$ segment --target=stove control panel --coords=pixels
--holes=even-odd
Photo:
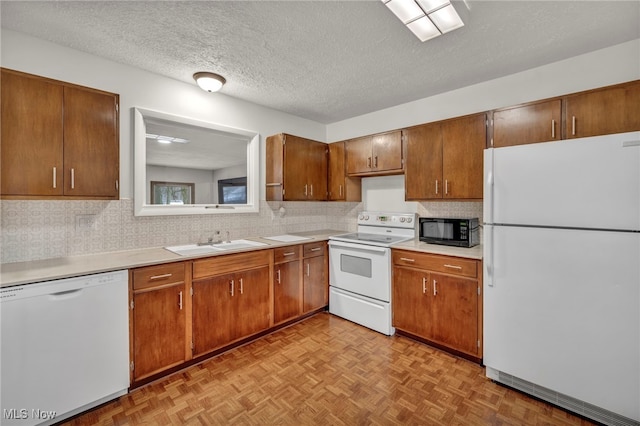
[[[380,226],[406,228],[415,228],[416,215],[413,213],[395,213],[373,212],[363,212],[358,215],[358,225]]]

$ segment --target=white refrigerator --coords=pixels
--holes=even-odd
[[[640,420],[640,131],[604,136],[484,150],[484,272],[484,361],[487,377],[606,424],[639,424]]]

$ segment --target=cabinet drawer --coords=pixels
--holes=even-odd
[[[477,277],[477,261],[470,259],[464,259],[456,257],[428,254],[411,251],[392,250],[392,254],[393,264],[399,266],[411,266],[436,272],[440,272],[475,278]]]
[[[163,286],[171,284],[176,284],[184,281],[185,277],[185,267],[184,262],[179,262],[133,269],[133,290],[139,290],[159,286]]]
[[[294,246],[281,247],[273,249],[274,255],[274,263],[279,263],[286,262],[299,259],[300,257],[300,251],[301,245],[296,245]]]
[[[303,248],[304,256],[305,258],[310,257],[320,256],[324,254],[326,243],[325,241],[319,241],[319,242],[304,244]]]
[[[260,250],[251,252],[218,256],[206,259],[198,260],[194,261],[193,266],[193,279],[195,279],[253,268],[269,264],[271,257],[271,250]]]

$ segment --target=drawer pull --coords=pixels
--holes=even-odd
[[[461,266],[446,264],[444,264],[444,267],[458,270],[462,270],[463,268]]]
[[[316,248],[312,248],[311,251],[314,252],[322,250],[322,248],[320,247],[314,247]]]
[[[281,283],[281,273],[279,268],[276,272],[276,279],[279,284]]]
[[[182,310],[183,308],[183,293],[181,290],[179,293],[179,301],[178,306],[179,304],[179,309]]]
[[[283,256],[288,256],[295,255],[295,252],[287,252],[283,253]]]
[[[408,258],[402,257],[400,259],[401,261],[410,262],[415,262],[415,259]]]
[[[426,277],[423,277],[422,280],[422,288],[423,294],[426,294]]]
[[[433,295],[436,296],[437,294],[437,281],[435,280],[433,280]]]
[[[230,285],[230,293],[231,297],[234,297],[234,280],[231,280],[229,281]]]
[[[168,274],[164,274],[153,276],[152,275],[149,279],[149,281],[158,280],[171,277],[173,275],[170,273],[166,273]]]
[[[240,294],[243,294],[243,278],[241,278],[239,279],[240,285]]]

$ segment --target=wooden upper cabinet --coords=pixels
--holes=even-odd
[[[328,186],[328,200],[333,201],[361,201],[361,179],[357,177],[347,177],[345,166],[345,142],[336,142],[328,145],[329,151]]]
[[[570,95],[565,98],[565,117],[566,139],[635,131],[640,130],[640,80],[635,81]]]
[[[562,121],[561,108],[562,102],[560,98],[497,110],[493,112],[493,147],[497,148],[502,147],[558,140],[562,139]]]
[[[2,69],[1,74],[1,109],[2,136],[1,151],[1,195],[16,195],[59,196],[63,195],[63,87],[50,81]]]
[[[277,134],[266,138],[266,195],[267,201],[321,201],[327,199],[327,166],[328,149],[326,144],[308,139],[286,134]]]
[[[407,155],[405,167],[405,200],[437,199],[442,197],[443,190],[442,179],[442,150],[443,146],[441,124],[437,122],[409,128],[403,131],[403,136],[405,140]]]
[[[368,176],[401,174],[404,172],[403,165],[402,142],[401,131],[393,131],[349,140],[345,143],[347,170],[347,176]]]
[[[119,195],[119,144],[118,95],[78,86],[2,68],[2,146],[1,150],[2,172],[2,196],[6,198],[57,198],[68,197],[104,199],[117,199]]]
[[[443,172],[444,188],[443,199],[483,199],[483,152],[486,146],[486,117],[485,113],[481,113],[445,121],[442,124],[443,152]]]
[[[483,199],[483,151],[486,146],[486,115],[482,113],[449,120],[427,124],[403,130],[406,145],[405,198],[409,200],[438,199]]]

